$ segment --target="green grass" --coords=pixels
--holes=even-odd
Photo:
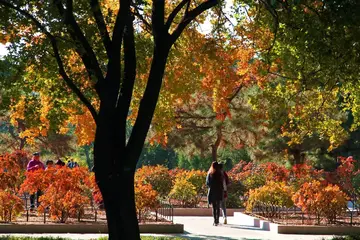
[[[187,240],[186,238],[174,237],[159,237],[147,236],[143,236],[142,235],[141,240]]]
[[[352,235],[348,236],[335,236],[331,239],[334,240],[360,240],[360,235]]]
[[[67,238],[63,238],[45,237],[28,237],[10,236],[0,236],[0,240],[71,240]],[[161,237],[145,236],[141,236],[141,240],[186,240],[186,238],[172,237]],[[98,240],[106,240],[109,238],[105,237],[100,237],[102,238],[98,238]]]
[[[0,240],[70,240],[66,238],[62,238],[46,237],[27,237],[11,236],[0,236]]]

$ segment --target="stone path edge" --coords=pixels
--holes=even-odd
[[[280,234],[297,234],[318,235],[346,235],[351,233],[352,234],[359,234],[360,232],[360,227],[352,226],[314,226],[304,225],[306,226],[300,225],[278,225],[277,228],[277,233]]]
[[[270,231],[277,234],[294,234],[317,235],[345,235],[350,233],[355,234],[360,234],[360,226],[327,226],[305,225],[284,225],[271,222],[267,220],[263,220],[255,216],[252,216],[244,213],[234,212],[234,217],[239,225],[253,227],[261,229],[261,230]]]
[[[107,224],[0,224],[0,233],[77,233],[81,234],[92,233],[107,233]],[[140,233],[148,233],[167,234],[184,233],[184,224],[139,224]]]

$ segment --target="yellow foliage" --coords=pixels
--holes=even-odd
[[[50,128],[50,122],[48,118],[48,114],[52,107],[50,99],[47,95],[40,93],[40,108],[36,112],[39,122],[36,126],[24,126],[26,127],[23,131],[19,133],[19,137],[26,140],[27,143],[31,145],[35,143],[35,138],[41,136],[47,136],[48,131]],[[18,126],[19,122],[25,120],[26,111],[33,106],[29,106],[34,102],[28,100],[25,96],[21,96],[20,100],[16,103],[11,106],[10,115],[10,121],[13,126]]]
[[[273,207],[292,207],[293,205],[292,197],[293,193],[292,188],[288,186],[283,182],[277,183],[272,181],[267,183],[263,186],[249,191],[249,197],[246,203],[246,210],[251,211],[258,204],[266,206],[266,211],[272,211]],[[274,214],[274,212],[269,212],[266,214]]]
[[[60,133],[64,133],[68,132],[69,128],[69,125],[74,125],[75,127],[75,133],[77,137],[77,142],[80,146],[87,145],[94,141],[96,128],[96,125],[92,116],[89,110],[84,106],[82,108],[82,114],[79,114],[76,110],[72,109],[66,109],[67,113],[69,114],[69,118],[68,119],[63,125],[60,129]]]
[[[24,120],[25,118],[25,96],[21,96],[20,100],[15,104],[11,106],[10,121],[13,126],[18,126],[18,120]]]

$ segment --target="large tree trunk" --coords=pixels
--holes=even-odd
[[[104,201],[108,226],[109,239],[140,239],[140,235],[139,230],[135,206],[134,187],[134,169],[127,169],[122,166],[121,162],[125,162],[127,160],[122,158],[121,148],[115,149],[116,143],[121,141],[113,134],[114,130],[111,125],[103,126],[99,125],[97,132],[97,137],[94,148],[94,158],[96,179]],[[108,138],[105,137],[107,134]],[[109,167],[104,167],[105,165]]]
[[[107,179],[103,179],[100,189],[101,189],[104,201],[106,212],[109,235],[109,239],[140,239],[140,235],[137,217],[136,213],[134,191],[134,172],[130,171],[124,171],[117,175]]]
[[[157,49],[155,45],[154,56],[148,82],[149,82],[140,105],[139,113],[130,137],[125,145],[126,122],[121,122],[122,117],[111,98],[104,95],[100,105],[100,109],[97,120],[97,125],[94,148],[94,168],[97,182],[100,190],[103,196],[108,225],[109,239],[127,239],[135,240],[140,239],[140,236],[135,204],[134,185],[134,177],[136,165],[141,153],[148,130],[154,113],[160,90],[169,48],[162,47]]]

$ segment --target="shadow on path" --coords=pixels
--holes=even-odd
[[[226,227],[235,229],[248,230],[264,231],[265,231],[265,230],[255,227],[248,226],[244,225],[232,224],[228,224],[226,225],[221,225],[221,227]]]
[[[166,236],[180,237],[193,240],[205,240],[203,239],[210,240],[263,240],[263,238],[240,238],[242,237],[236,238],[221,236],[201,235],[199,234],[192,234],[185,231],[184,234],[176,234],[168,235]]]

